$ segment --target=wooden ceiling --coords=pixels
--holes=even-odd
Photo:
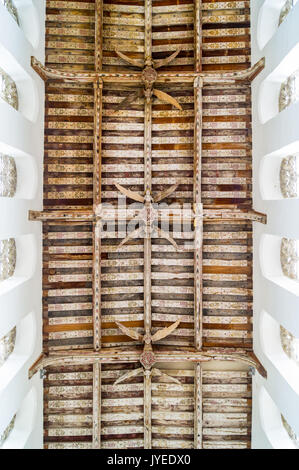
[[[44,337],[43,354],[29,371],[30,375],[45,368],[44,441],[47,448],[250,448],[251,390],[251,366],[266,374],[252,352],[252,221],[266,223],[266,217],[252,210],[251,105],[251,81],[263,67],[263,61],[250,68],[250,1],[160,0],[95,0],[59,1],[47,0],[45,67],[33,58],[32,65],[46,83],[44,178],[44,211],[30,213],[30,219],[43,222],[43,299]],[[188,215],[184,212],[186,227],[183,234],[177,229],[177,212],[158,205],[156,201],[190,207]],[[130,235],[133,217],[140,222],[140,228]],[[110,221],[117,216],[120,221],[115,233]],[[165,234],[163,222],[169,223],[170,231]]]

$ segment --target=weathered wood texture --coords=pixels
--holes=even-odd
[[[44,321],[44,351],[64,349],[93,348],[93,335],[92,284],[92,223],[87,224],[62,222],[58,224],[52,223],[44,224],[43,261],[43,299]]]
[[[92,366],[49,367],[45,385],[44,431],[45,447],[51,449],[80,449],[92,448],[92,387],[93,377]],[[211,371],[203,370],[202,375],[202,410],[199,415],[202,420],[202,448],[223,448],[234,449],[250,447],[251,413],[251,379],[246,371]],[[101,447],[116,449],[142,449],[144,445],[144,375],[135,376],[124,383],[113,385],[116,379],[125,373],[139,366],[137,363],[128,365],[124,364],[103,364],[101,375]],[[194,433],[198,428],[194,428],[195,406],[194,395],[196,391],[195,370],[163,369],[161,371],[180,381],[181,385],[172,382],[170,378],[154,376],[151,382],[151,405],[152,415],[151,424],[153,449],[194,448]]]
[[[102,448],[123,449],[144,449],[144,394],[143,375],[139,375],[116,385],[113,385],[116,379],[127,372],[139,367],[139,363],[133,364],[106,364],[102,365],[102,397],[101,418],[102,432],[101,436],[102,444]]]
[[[47,370],[47,377],[44,382],[44,443],[46,449],[83,449],[92,448],[93,414],[93,373],[92,366],[78,366],[68,367],[52,367]]]
[[[93,92],[92,85],[64,84],[52,80],[47,83],[45,155],[45,183],[44,202],[45,208],[86,208],[92,206]],[[250,90],[247,86],[235,86],[224,89],[215,86],[203,88],[202,202],[212,207],[216,205],[237,205],[244,208],[251,207]],[[225,227],[217,234],[219,224],[209,224],[210,239],[204,236],[204,271],[205,345],[225,344],[250,347],[251,283],[250,270],[251,246],[249,229],[236,231],[231,238]],[[119,193],[114,185],[116,181],[135,191],[142,192],[144,184],[143,140],[144,124],[144,108],[142,98],[124,108],[115,112],[115,106],[130,93],[130,88],[112,84],[103,88],[103,101],[101,194],[103,202],[117,204]],[[192,201],[194,95],[192,86],[176,87],[168,85],[167,89],[183,106],[182,112],[158,101],[153,103],[152,153],[152,177],[153,193],[160,191],[168,184],[182,183],[164,202],[188,203]],[[115,253],[114,248],[125,235],[120,231],[117,239],[110,235],[102,241],[101,257],[102,343],[107,346],[126,344],[130,339],[122,336],[113,321],[125,321],[128,326],[143,327],[143,240],[135,239]],[[193,305],[194,292],[192,253],[176,252],[165,240],[152,239],[152,314],[153,328],[158,328],[166,317],[171,322],[182,316],[184,320],[174,334],[163,341],[170,344],[192,345],[194,332]],[[67,2],[48,1],[46,64],[67,70],[92,70],[94,21],[93,2],[81,2],[68,7]],[[230,2],[214,3],[202,2],[203,38],[203,56],[218,58],[212,70],[224,70],[222,59],[235,58],[239,59],[241,55],[234,55],[241,43],[249,55],[248,16],[248,2]],[[166,69],[176,70],[193,65],[194,48],[192,14],[193,2],[153,2],[153,58],[160,58],[178,47],[184,46],[178,57]],[[116,1],[104,3],[103,34],[103,67],[111,67],[108,63],[117,44],[121,50],[141,59],[144,48],[144,14],[143,1],[129,5]],[[64,268],[65,278],[57,278],[57,267],[51,264],[57,286],[67,278],[69,266]],[[83,261],[78,251],[76,270]],[[124,44],[120,43],[117,31],[123,35]],[[49,282],[48,273],[45,269],[45,287]],[[238,62],[233,70],[240,70],[243,66]],[[214,334],[223,327],[220,339]],[[184,241],[174,236],[176,243],[180,244]],[[77,277],[76,282],[88,281]],[[227,56],[227,48],[233,55]],[[63,238],[63,231],[57,237]],[[90,66],[86,63],[90,56]],[[235,290],[230,289],[236,283]]]
[[[251,378],[246,371],[203,371],[202,377],[203,409],[203,449],[243,449],[250,448],[251,442],[251,408],[252,404],[251,399],[252,395]]]
[[[103,347],[127,346],[133,340],[118,330],[115,320],[144,333],[144,239],[136,237],[116,251],[116,247],[126,235],[126,225],[119,226],[116,235],[106,223],[102,229],[105,234],[99,245],[93,244],[93,222],[51,222],[43,223],[44,243],[43,300],[44,318],[44,351],[93,348],[93,247],[97,246],[100,259],[100,340]],[[94,158],[94,84],[71,83],[50,79],[46,85],[44,187],[44,208],[49,210],[92,209],[94,198],[94,161],[99,168],[100,192],[101,201],[116,206],[120,197],[115,182],[141,194],[144,190],[144,98],[139,98],[120,109],[116,106],[136,89],[129,83],[104,83],[102,92],[101,159]],[[194,424],[194,374],[192,370],[170,372],[182,381],[183,388],[156,375],[152,379],[152,448],[198,447],[211,448],[245,448],[250,446],[250,380],[244,372],[202,372],[202,422]],[[193,0],[153,0],[152,52],[155,60],[163,58],[180,48],[178,56],[160,71],[238,71],[250,67],[250,1],[200,1],[202,28],[197,29],[200,37],[196,39],[194,20],[195,9]],[[202,283],[202,339],[204,348],[240,348],[252,351],[252,223],[247,221],[215,221],[203,223]],[[103,52],[101,58],[95,52],[95,1],[81,0],[76,2],[47,0],[46,35],[46,65],[59,70],[80,72],[98,69],[114,72],[140,71],[117,56],[115,48],[133,58],[144,60],[144,0],[103,0]],[[200,199],[206,208],[251,208],[251,116],[250,85],[244,84],[203,87],[202,109]],[[194,202],[194,88],[192,83],[159,85],[159,89],[172,95],[183,107],[182,111],[155,98],[152,105],[152,170],[151,181],[153,195],[174,184],[180,184],[163,202],[185,204]],[[159,341],[161,345],[171,347],[193,346],[195,333],[194,251],[177,251],[164,239],[154,237],[151,241],[151,320],[153,333],[180,318],[181,324],[172,334]],[[93,366],[79,366],[51,367],[45,383],[45,446],[51,448],[92,448],[93,444]],[[123,364],[102,364],[101,369],[100,441],[103,448],[144,448],[143,375],[112,387],[113,383],[120,375],[141,364]],[[192,244],[195,229],[190,225],[183,237],[171,221],[170,234],[181,248]]]

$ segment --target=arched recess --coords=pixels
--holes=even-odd
[[[17,89],[18,101],[18,107],[14,106],[22,115],[32,122],[36,122],[38,114],[38,94],[35,82],[32,78],[22,67],[4,46],[0,43],[0,73],[2,69],[15,85]]]
[[[30,155],[0,142],[0,198],[6,197],[20,199],[32,199],[35,197],[38,187],[38,172],[36,160]]]
[[[290,437],[283,423],[282,416],[277,406],[267,391],[263,386],[260,390],[259,395],[258,404],[259,402],[259,412],[261,424],[264,431],[269,441],[274,449],[295,449],[297,448],[293,441]]]
[[[38,17],[38,13],[36,8],[32,1],[33,0],[14,0],[15,5],[17,9],[19,20],[19,24],[29,42],[30,42],[34,49],[38,48],[41,36],[40,26],[40,22]]]
[[[32,312],[24,317],[14,328],[15,332],[14,344],[10,353],[2,364],[0,362],[0,392],[5,389],[5,388],[13,378],[21,369],[31,356],[34,350],[36,339],[36,321],[34,313]]]
[[[262,83],[259,90],[258,105],[258,113],[260,122],[263,124],[276,116],[279,112],[283,110],[280,106],[281,94],[284,93],[285,84],[288,80],[299,68],[299,42],[286,56],[280,63]],[[296,92],[292,94],[292,88],[289,90],[293,97],[297,96]],[[294,97],[292,103],[296,100]]]
[[[273,36],[277,30],[279,25],[279,20],[280,14],[286,0],[265,0],[265,1],[260,10],[258,19],[257,34],[257,43],[261,51]]]
[[[6,275],[0,283],[0,295],[3,293],[15,288],[19,285],[32,277],[36,268],[37,258],[37,249],[38,249],[35,237],[33,234],[29,234],[16,237],[11,245],[16,247],[12,249],[10,256],[11,262],[7,257],[8,255],[4,254],[8,260],[8,267],[6,268],[5,275],[8,271],[9,276]]]
[[[280,200],[292,198],[299,198],[299,141],[296,141],[274,152],[263,157],[260,164],[259,173],[259,186],[262,199],[267,200]]]
[[[260,317],[260,339],[263,351],[266,356],[297,395],[299,393],[299,365],[286,354],[282,341],[281,330],[282,326],[267,312],[263,311]]]
[[[262,50],[274,35],[279,27],[283,22],[290,12],[293,7],[297,2],[299,0],[265,0],[265,1],[260,10],[258,19],[257,36],[257,40],[260,50]]]
[[[36,416],[37,404],[37,393],[35,387],[32,387],[24,399],[19,410],[17,412],[15,416],[14,423],[13,427],[0,448],[1,449],[22,449],[26,447],[26,443],[30,435],[33,430],[34,425]]]
[[[259,252],[260,264],[263,275],[271,281],[284,288],[299,298],[299,284],[297,280],[286,275],[286,271],[282,266],[284,255],[282,252],[283,238],[279,236],[267,234],[263,234],[260,241]]]

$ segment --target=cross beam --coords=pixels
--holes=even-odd
[[[48,354],[41,354],[35,363],[29,368],[29,378],[31,378],[38,370],[53,366],[59,366],[74,365],[79,363],[83,365],[93,364],[97,362],[101,363],[138,362],[142,353],[142,348],[134,347],[129,349],[119,348],[105,348],[98,351],[90,350],[62,350],[55,352],[54,351]],[[182,350],[176,349],[171,351],[156,347],[154,351],[156,362],[180,362],[184,361],[192,363],[202,363],[214,360],[236,362],[242,362],[247,365],[253,367],[265,378],[267,377],[267,372],[259,360],[253,353],[238,349],[221,348],[201,351],[197,351],[195,348]]]
[[[66,222],[83,222],[87,223],[97,221],[129,221],[135,218],[143,209],[114,209],[109,208],[105,209],[105,206],[100,205],[94,211],[90,210],[83,211],[63,210],[65,211],[53,210],[36,211],[30,210],[28,213],[28,218],[30,221],[51,222],[65,221]],[[205,221],[214,220],[245,220],[267,224],[267,215],[251,209],[227,208],[205,208],[205,206],[198,205],[194,207],[194,211],[190,211],[190,214],[182,215],[179,208],[157,209],[157,216],[159,220],[170,220],[174,222],[179,221],[194,221],[194,226],[197,226],[197,220],[202,219]]]
[[[234,72],[213,73],[207,72],[163,72],[157,71],[157,77],[155,81],[160,84],[167,83],[192,83],[198,77],[202,78],[204,86],[219,84],[237,84],[241,82],[249,83],[265,68],[265,60],[263,57],[253,66],[245,70]],[[45,66],[32,55],[31,60],[32,67],[41,78],[45,81],[52,79],[85,83],[94,83],[100,80],[109,83],[121,83],[128,82],[143,85],[143,79],[142,72],[136,72],[132,73],[128,72],[119,73],[103,72],[82,72],[78,73],[69,71],[69,72],[58,70]]]

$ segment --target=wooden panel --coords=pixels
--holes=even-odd
[[[62,223],[58,225],[52,224],[44,224],[43,275],[44,340],[44,350],[75,349],[92,347],[93,340],[92,321],[92,224],[80,224]]]
[[[212,2],[208,0],[202,0],[203,47],[202,48],[203,71],[230,71],[246,69],[250,66],[250,1],[230,1]]]
[[[92,387],[93,377],[92,366],[79,366],[65,367],[50,367],[47,372],[47,377],[44,382],[44,443],[46,449],[92,449]]]
[[[163,58],[180,48],[180,54],[169,64],[160,70],[171,71],[177,70],[183,71],[192,71],[194,68],[194,4],[193,0],[172,0],[165,2],[158,0],[153,0],[153,58],[158,59]]]
[[[243,449],[250,448],[251,436],[251,378],[246,371],[212,371],[203,371],[202,377],[203,383],[203,449]]]
[[[215,347],[213,346],[252,348],[252,223],[238,222],[231,223],[204,223],[203,280],[203,343],[205,347]]]
[[[152,449],[174,449],[193,448],[194,436],[194,374],[193,370],[162,370],[166,373],[180,381],[181,385],[172,382],[166,377],[158,377],[154,376],[152,380]]]
[[[110,1],[104,1],[103,13],[103,70],[106,71],[116,72],[127,71],[127,64],[120,58],[116,55],[115,48],[131,57],[143,60],[144,54],[144,2],[139,0],[132,2],[129,0],[123,1],[114,0]],[[137,68],[131,67],[133,70]]]
[[[142,449],[144,444],[144,433],[143,412],[144,408],[143,397],[143,374],[137,376],[115,385],[112,384],[122,375],[135,368],[139,367],[139,364],[119,364],[115,365],[109,364],[102,365],[102,392],[101,415],[101,432],[102,448],[111,449]]]

